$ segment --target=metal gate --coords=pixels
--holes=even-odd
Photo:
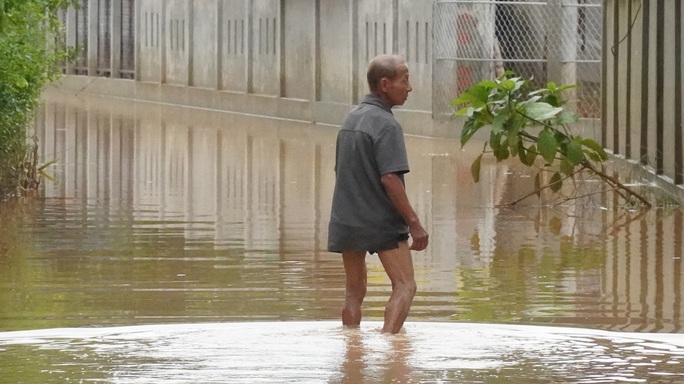
[[[465,89],[481,80],[496,78],[507,70],[533,80],[538,85],[544,85],[548,81],[564,84],[579,84],[578,90],[566,95],[570,101],[569,106],[577,111],[581,117],[600,118],[602,15],[601,0],[437,0],[433,9],[434,30],[433,47],[433,116],[449,116],[454,112],[449,103]]]

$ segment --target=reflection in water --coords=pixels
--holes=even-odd
[[[60,327],[269,320],[338,320],[345,280],[338,256],[325,251],[327,225],[333,182],[335,127],[104,99],[73,100],[63,94],[48,94],[36,128],[45,160],[58,160],[50,170],[57,181],[44,184],[44,198],[26,204],[2,203],[0,211],[0,331]],[[483,163],[481,183],[472,183],[469,166],[475,154],[461,150],[458,141],[406,137],[412,171],[407,177],[408,194],[432,236],[428,250],[415,254],[416,277],[419,289],[408,321],[456,321],[566,325],[619,331],[674,332],[682,331],[682,211],[656,209],[640,215],[615,205],[608,194],[598,194],[584,204],[541,207],[533,202],[509,210],[495,206],[527,193],[533,181],[526,172],[508,163]],[[348,359],[342,369],[350,378],[380,367],[394,376],[413,375],[416,366],[410,352],[420,345],[412,336],[403,347],[386,342],[378,349],[365,338],[345,333],[348,355],[360,354],[359,359]],[[363,313],[367,320],[381,320],[390,285],[377,257],[369,257],[369,290]],[[392,356],[386,363],[370,365],[368,350],[373,359]],[[511,355],[506,362],[517,361],[520,356]]]
[[[625,382],[670,383],[683,381],[684,339],[670,335],[625,333],[554,327],[459,323],[408,323],[404,334],[397,336],[384,335],[379,332],[380,322],[368,322],[358,330],[346,331],[336,322],[215,323],[154,325],[110,328],[57,329],[0,333],[0,348],[4,349],[0,371],[7,382],[22,382],[27,376],[39,382],[91,381],[113,383],[314,383],[576,383]],[[14,364],[21,364],[25,371],[6,369]],[[21,359],[37,363],[35,367],[26,365]]]
[[[411,361],[415,352],[412,347],[411,337],[404,332],[397,335],[379,335],[379,329],[371,329],[371,333],[358,329],[343,329],[346,348],[344,359],[341,365],[341,371],[338,379],[333,380],[332,383],[339,383],[348,384],[378,382],[387,383],[409,383],[416,377],[411,366]]]
[[[49,94],[37,128],[45,160],[58,159],[53,169],[57,182],[45,184],[45,200],[36,202],[33,211],[16,215],[9,229],[32,239],[15,244],[26,255],[12,265],[31,263],[32,275],[23,280],[25,301],[5,296],[12,320],[1,320],[0,328],[9,329],[101,323],[124,324],[168,320],[297,319],[337,319],[344,277],[337,256],[324,251],[333,181],[335,127],[104,99],[70,100],[62,94]],[[508,163],[483,163],[481,183],[473,184],[469,167],[474,155],[461,149],[458,141],[406,137],[413,172],[408,175],[408,193],[433,239],[429,249],[414,256],[419,290],[410,319],[418,320],[459,320],[566,324],[626,331],[678,332],[682,321],[682,211],[654,209],[642,216],[614,205],[609,195],[599,194],[586,203],[543,208],[529,204],[509,210],[494,207],[529,192],[532,177]],[[372,319],[380,319],[390,285],[376,257],[369,258],[369,293],[365,314]],[[58,300],[65,308],[55,308],[55,293],[69,291]],[[73,307],[84,313],[82,320],[72,312]]]

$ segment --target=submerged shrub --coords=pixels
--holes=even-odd
[[[64,44],[64,33],[57,16],[58,11],[76,3],[74,0],[0,0],[0,198],[19,193],[36,188],[38,181],[37,176],[36,139],[30,134],[35,111],[39,103],[41,91],[46,84],[58,79],[61,73],[60,64],[72,56],[72,52]]]
[[[509,72],[494,80],[484,80],[467,89],[451,104],[460,108],[456,115],[466,117],[461,134],[461,144],[465,145],[480,129],[489,128],[489,140],[470,168],[475,182],[479,181],[481,162],[484,154],[492,154],[498,161],[517,157],[524,166],[538,168],[533,191],[508,205],[512,205],[530,196],[541,195],[542,190],[549,189],[555,193],[560,192],[564,181],[574,182],[577,175],[584,173],[595,175],[609,187],[614,190],[629,203],[652,207],[651,202],[634,189],[626,185],[616,178],[604,172],[603,163],[608,159],[608,155],[599,143],[574,133],[570,126],[578,121],[578,116],[573,112],[564,110],[565,101],[560,94],[576,85],[560,85],[550,82],[544,88],[534,88],[530,80],[519,77],[509,77],[513,74]],[[550,180],[545,183],[546,175],[550,175]]]

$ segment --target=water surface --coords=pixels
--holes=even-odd
[[[88,355],[99,361],[74,364],[85,372],[81,378],[115,382],[146,382],[144,376],[157,379],[169,366],[154,363],[128,379],[99,372],[102,356],[89,351],[111,350],[117,366],[130,359],[131,370],[144,365],[146,345],[176,356],[186,350],[208,350],[179,365],[182,370],[205,364],[217,352],[220,366],[210,368],[220,377],[227,351],[211,352],[212,346],[198,342],[185,348],[182,329],[196,329],[208,344],[221,335],[251,334],[260,337],[272,327],[279,337],[308,327],[317,343],[333,349],[335,358],[319,363],[328,368],[342,362],[346,335],[337,324],[343,295],[344,277],[339,256],[325,251],[333,179],[335,127],[107,99],[81,99],[61,94],[47,94],[45,107],[36,124],[44,161],[58,160],[49,170],[56,181],[46,182],[37,200],[0,203],[0,329],[0,373],[20,377],[42,357],[52,364],[70,366],[72,356]],[[428,382],[448,382],[458,371],[462,380],[487,382],[505,367],[523,377],[539,377],[540,383],[566,376],[569,381],[598,380],[617,375],[626,381],[619,364],[643,357],[641,338],[653,338],[657,349],[672,351],[651,369],[628,369],[634,379],[653,380],[653,371],[669,376],[684,371],[679,362],[682,339],[682,211],[670,208],[636,213],[615,202],[612,194],[600,193],[581,203],[541,204],[535,198],[508,209],[497,206],[527,193],[533,184],[530,172],[509,163],[484,162],[481,183],[473,183],[469,170],[479,145],[462,150],[457,140],[406,137],[412,171],[406,177],[408,195],[432,237],[428,250],[414,254],[418,290],[405,335],[421,346],[409,365],[434,373],[414,376]],[[390,285],[376,256],[369,256],[369,294],[364,306],[364,321],[381,321]],[[602,348],[620,358],[587,376],[568,376],[570,368],[546,375],[539,367],[550,364],[550,350],[572,357],[580,371],[588,368],[581,362]],[[470,353],[478,337],[459,345],[473,329],[486,347],[498,353],[491,370],[452,364]],[[497,335],[508,332],[505,324],[534,326],[515,328],[517,336],[500,341]],[[563,335],[573,329],[589,338],[586,346]],[[360,334],[372,344],[384,340],[365,327]],[[555,340],[561,347],[535,342],[539,332]],[[210,375],[179,382],[220,380]],[[121,335],[116,343],[91,328],[102,329],[103,335]],[[536,345],[530,349],[516,345],[524,339]],[[153,336],[138,339],[138,327]],[[360,360],[372,367],[373,353]],[[311,380],[325,382],[333,379],[313,375]],[[533,362],[526,365],[519,360],[527,355]],[[629,338],[626,350],[619,341]]]

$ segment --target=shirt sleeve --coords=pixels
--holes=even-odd
[[[375,142],[375,157],[380,175],[391,173],[405,173],[409,172],[409,167],[403,132],[401,126],[397,124],[392,124],[385,128],[381,133]]]

